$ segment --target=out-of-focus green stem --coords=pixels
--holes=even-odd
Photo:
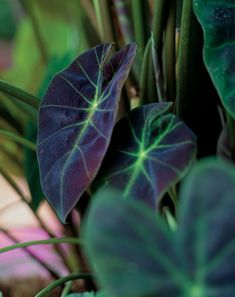
[[[26,147],[34,151],[36,151],[36,145],[32,142],[25,138],[13,132],[0,129],[0,136],[3,136],[9,139],[21,144]]]
[[[72,280],[83,279],[90,279],[92,276],[89,274],[85,273],[81,273],[79,274],[72,274],[61,278],[52,283],[47,287],[42,290],[37,294],[36,293],[35,297],[42,297],[49,293],[53,290],[59,286],[60,286],[67,282]]]
[[[113,27],[112,19],[110,9],[110,5],[108,1],[106,0],[93,0],[93,3],[96,17],[98,25],[100,37],[103,43],[104,42],[113,42],[115,41],[115,37]]]
[[[176,20],[176,2],[175,0],[171,0],[170,3],[170,9],[166,28],[163,49],[163,69],[164,77],[166,88],[166,96],[167,100],[173,101],[175,100],[176,92],[176,87],[175,66],[175,36],[176,28],[175,30]]]
[[[57,244],[65,243],[76,244],[83,244],[83,242],[82,240],[78,238],[68,237],[64,237],[62,238],[52,238],[43,240],[39,240],[24,242],[19,243],[1,248],[0,249],[0,254],[3,253],[17,249],[21,248],[25,248],[31,246],[38,245]]]
[[[143,55],[148,36],[147,35],[146,30],[147,26],[146,21],[146,14],[145,16],[146,10],[146,1],[138,0],[131,0],[131,4],[132,16],[134,32],[135,40],[138,46],[138,51],[141,58]]]
[[[35,108],[36,109],[38,109],[40,102],[40,100],[36,97],[35,96],[24,91],[4,81],[0,80],[0,92],[4,93],[12,97],[12,99],[16,99],[29,105]]]
[[[159,63],[161,60],[162,44],[163,36],[163,32],[165,28],[167,19],[168,12],[169,0],[155,0],[154,7],[154,12],[152,26],[153,37],[156,47],[158,58]]]
[[[179,50],[178,62],[177,85],[177,89],[176,112],[180,117],[183,112],[187,99],[188,80],[189,76],[188,71],[189,73],[190,50],[190,43],[192,28],[193,12],[192,5],[192,1],[185,0],[183,1],[182,14],[180,35]]]
[[[147,94],[148,88],[148,83],[147,85],[148,79],[148,70],[149,62],[151,55],[151,40],[149,40],[146,46],[143,57],[141,69],[140,80],[140,104],[145,104],[149,99],[150,98],[145,98],[149,95]]]

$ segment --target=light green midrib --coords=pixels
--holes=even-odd
[[[170,131],[174,129],[179,125],[182,123],[178,122],[174,126],[172,126],[175,119],[175,117],[173,117],[168,124],[166,129],[162,134],[158,136],[155,142],[147,149],[145,149],[145,137],[146,133],[147,125],[144,125],[144,128],[142,132],[141,139],[138,150],[138,153],[136,153],[137,160],[134,163],[134,171],[125,189],[124,193],[124,197],[128,196],[138,176],[142,171],[143,162],[148,158],[140,158],[140,154],[142,151],[146,152],[146,156],[147,155],[154,149],[155,149],[162,140],[169,132]],[[133,128],[130,122],[131,130],[133,129]]]
[[[65,174],[65,172],[74,152],[80,141],[84,135],[89,125],[90,121],[95,113],[95,108],[90,107],[92,108],[91,109],[88,113],[87,119],[84,126],[83,127],[74,143],[73,148],[70,153],[64,165],[60,178],[60,209],[63,210],[63,187],[64,183],[63,182]],[[93,104],[94,104],[98,103],[99,97],[99,87],[100,83],[101,75],[102,70],[100,69],[99,68],[97,83],[94,99]]]

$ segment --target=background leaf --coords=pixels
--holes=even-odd
[[[234,197],[235,189],[235,174],[233,166],[220,160],[210,159],[200,162],[192,171],[185,181],[181,191],[180,200],[181,206],[178,213],[179,223],[177,231],[173,232],[169,230],[154,211],[140,201],[136,202],[131,199],[124,199],[122,193],[109,189],[99,191],[94,200],[83,227],[83,232],[87,247],[85,251],[90,261],[102,288],[111,297],[152,297],[156,296],[171,297],[230,297],[235,295],[235,247],[234,240],[235,236],[234,215],[235,201]]]
[[[122,190],[125,196],[131,195],[136,198],[143,200],[155,208],[160,197],[174,184],[183,176],[194,160],[196,155],[196,137],[192,132],[181,120],[171,113],[168,112],[172,104],[170,103],[154,103],[139,107],[129,112],[127,116],[120,120],[117,124],[114,129],[110,146],[103,163],[99,174],[97,178],[97,183],[101,182],[105,182],[105,184]]]
[[[136,47],[134,44],[130,44],[109,58],[109,56],[112,44],[102,44],[89,50],[83,54],[76,60],[65,70],[54,77],[49,87],[41,104],[39,114],[39,122],[38,145],[37,151],[43,191],[62,221],[65,221],[66,217],[94,178],[100,166],[110,141],[112,131],[116,118],[121,89],[129,72],[135,55]]]
[[[234,74],[235,72],[235,45],[234,41],[235,35],[235,6],[234,1],[230,0],[194,0],[194,11],[204,31],[204,59],[207,69],[218,92],[224,106],[229,113],[235,118],[235,90],[234,92],[235,78]]]

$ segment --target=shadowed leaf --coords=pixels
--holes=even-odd
[[[220,96],[223,104],[228,112],[235,118],[235,44],[234,40],[235,36],[235,4],[233,0],[194,0],[194,11],[204,31],[204,60],[208,71]]]
[[[174,232],[170,231],[158,215],[141,201],[137,202],[132,199],[124,199],[122,193],[109,189],[99,191],[94,200],[83,227],[83,232],[86,243],[86,253],[95,271],[100,284],[109,297],[154,297],[158,296],[165,297],[228,297],[235,296],[235,238],[234,215],[235,201],[234,197],[235,189],[235,174],[234,169],[231,165],[214,159],[200,162],[194,169],[186,180],[181,191],[180,199],[181,205],[178,216],[179,220],[179,228]]]
[[[37,142],[37,151],[40,169],[42,187],[45,194],[49,201],[55,209],[61,220],[64,222],[68,214],[78,201],[80,197],[94,178],[100,166],[109,144],[111,135],[116,118],[118,108],[121,89],[126,79],[135,55],[136,48],[135,44],[130,44],[109,58],[110,52],[112,45],[107,43],[99,45],[89,50],[76,59],[69,67],[54,77],[45,95],[39,110],[39,130]]]
[[[97,178],[97,183],[105,181],[107,185],[123,190],[124,196],[132,195],[137,198],[145,201],[152,206],[155,207],[158,201],[158,198],[183,176],[193,161],[196,155],[196,140],[195,136],[192,132],[181,120],[171,113],[168,112],[172,104],[170,103],[154,103],[139,107],[129,112],[127,116],[119,121],[115,127],[109,149],[104,160],[99,174]]]

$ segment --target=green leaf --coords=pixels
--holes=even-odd
[[[112,132],[116,119],[119,103],[121,89],[129,73],[136,51],[136,44],[130,44],[109,57],[112,44],[106,43],[97,46],[87,51],[80,56],[66,69],[55,76],[52,81],[42,101],[39,112],[39,130],[37,142],[37,152],[41,177],[42,188],[47,198],[55,209],[60,219],[64,222],[68,214],[76,204],[81,196],[96,176],[109,144]]]
[[[235,239],[234,217],[235,201],[234,197],[235,189],[235,171],[232,165],[216,159],[208,159],[200,162],[194,168],[186,179],[180,192],[180,207],[177,214],[179,226],[177,230],[173,232],[164,224],[159,215],[142,202],[124,198],[122,193],[109,189],[99,191],[94,199],[83,226],[83,234],[85,239],[86,253],[102,288],[109,297],[153,297],[157,296],[166,297],[228,297],[235,296]]]
[[[235,4],[233,0],[193,0],[194,7],[194,11],[204,31],[204,60],[208,71],[216,88],[224,106],[229,113],[235,118],[235,75],[234,77],[235,69],[235,44],[234,40],[235,36],[235,28],[234,24],[235,14]]]
[[[196,138],[192,131],[178,118],[167,110],[171,109],[172,103],[155,103],[141,106],[132,110],[122,119],[118,122],[114,129],[109,149],[103,162],[97,178],[97,186],[100,182],[118,189],[122,189],[123,195],[127,197],[131,195],[146,202],[155,208],[163,194],[174,184],[182,178],[194,160],[196,155]]]

